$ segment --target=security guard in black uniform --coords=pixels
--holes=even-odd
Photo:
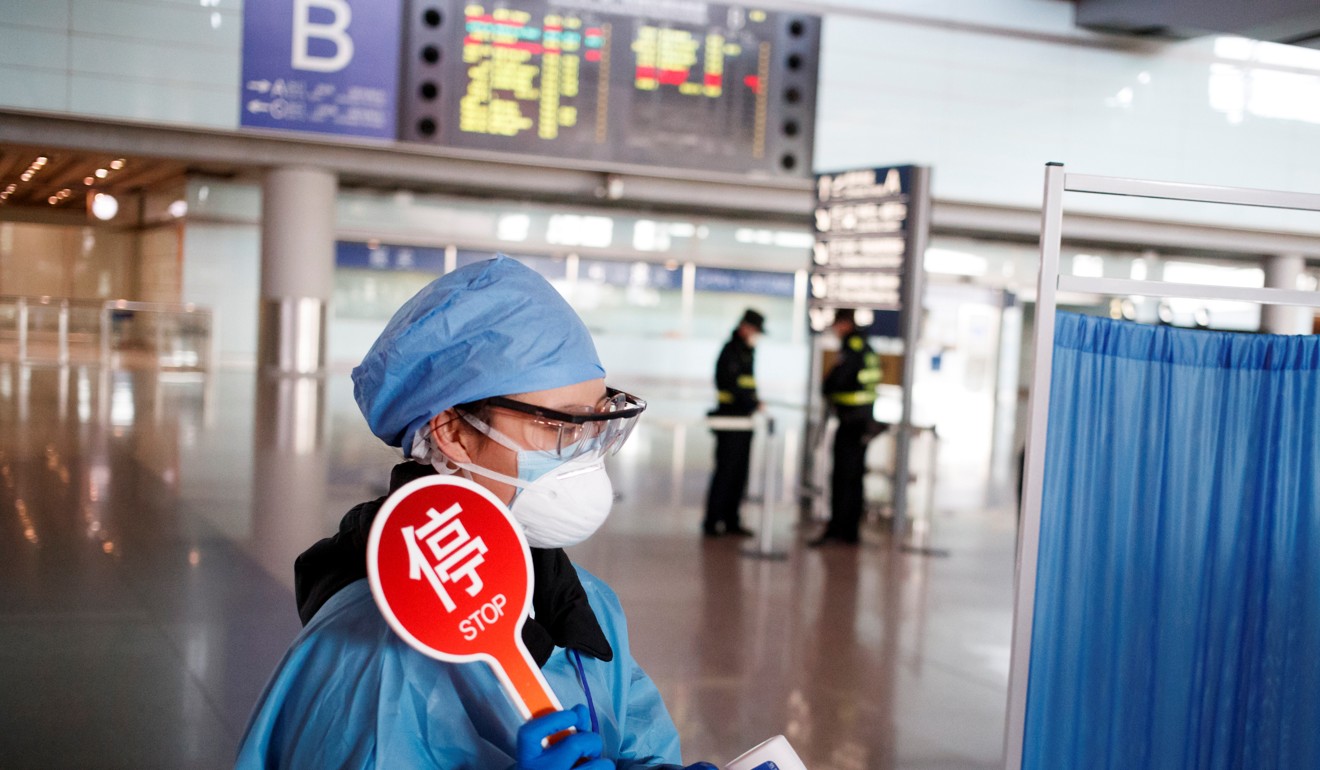
[[[741,526],[739,509],[748,483],[751,447],[753,434],[751,430],[730,430],[716,429],[715,469],[711,479],[703,525],[703,533],[709,537],[724,535],[751,536],[753,532]],[[722,350],[716,365],[715,382],[718,393],[718,407],[709,414],[714,416],[748,417],[760,407],[754,374],[754,348],[757,340],[764,332],[764,318],[758,311],[748,309]]]
[[[859,543],[859,528],[864,508],[865,453],[870,439],[889,426],[875,422],[873,417],[876,389],[881,377],[879,359],[855,324],[854,311],[850,309],[836,310],[832,328],[842,344],[836,363],[826,375],[823,384],[823,393],[833,408],[838,419],[838,427],[834,437],[831,485],[832,493],[832,515],[824,533],[808,545],[817,546],[832,542],[853,545]]]

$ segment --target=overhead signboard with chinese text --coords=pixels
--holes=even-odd
[[[393,139],[397,130],[399,70],[398,51],[402,18],[402,0],[245,0],[242,72],[240,87],[240,126],[270,128]]]
[[[813,269],[810,281],[811,296],[814,306],[835,308],[844,307],[896,311],[903,307],[903,288],[910,270],[921,270],[921,257],[913,254],[914,223],[925,221],[916,211],[928,205],[924,198],[913,195],[914,166],[896,166],[819,175],[817,179],[816,242],[813,248]]]
[[[405,94],[400,137],[445,145],[559,157],[803,177],[810,174],[819,36],[819,18],[734,5],[678,0],[652,4],[630,0],[529,0],[525,2],[416,0],[406,23]]]
[[[692,0],[522,0],[247,0],[245,15],[241,125],[366,136],[539,157],[667,167],[774,177],[810,177],[812,165],[820,18],[806,14]]]

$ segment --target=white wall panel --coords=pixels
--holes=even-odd
[[[122,40],[105,37],[80,37],[72,48],[71,69],[78,74],[102,75],[124,79],[136,79],[166,85],[176,84],[185,86],[212,85],[220,89],[218,98],[227,98],[237,93],[239,77],[232,53],[209,46],[202,47],[154,41],[125,46]]]
[[[31,110],[68,111],[68,80],[66,75],[61,72],[49,71],[25,67],[0,65],[0,104],[11,107]],[[0,47],[4,46],[4,41],[0,39]]]
[[[67,30],[69,24],[71,0],[0,0],[0,27],[17,26],[38,27],[61,31]]]
[[[71,29],[74,36],[99,35],[126,38],[125,42],[136,41],[172,42],[178,45],[201,46],[236,52],[240,49],[242,34],[241,14],[236,8],[222,9],[199,3],[185,4],[155,0],[134,0],[130,2],[115,0],[72,0]]]
[[[1058,0],[946,0],[924,0],[920,4],[907,0],[832,0],[827,5],[832,8],[853,8],[862,13],[884,13],[929,19],[933,21],[991,26],[1041,34],[1060,34],[1090,36],[1087,32],[1077,30],[1072,23],[1073,8],[1071,3]]]
[[[60,31],[24,28],[6,24],[0,26],[0,34],[4,40],[4,45],[0,45],[0,67],[13,66],[61,70],[67,66],[69,48],[67,35]]]
[[[227,89],[206,85],[181,84],[75,74],[68,81],[70,110],[76,113],[140,120],[159,120],[177,123],[216,126],[231,126],[237,123],[238,104]]]
[[[1094,40],[932,26],[874,18],[830,16],[824,25],[816,161],[819,170],[920,161],[934,166],[933,191],[939,199],[1018,206],[1039,206],[1043,163],[1055,160],[1087,173],[1169,179],[1207,184],[1320,191],[1320,157],[1310,149],[1320,140],[1320,120],[1277,119],[1247,110],[1236,123],[1210,100],[1212,72],[1227,66],[1212,38],[1176,43],[1134,43],[1130,50],[1095,45]],[[1196,222],[1317,232],[1320,228],[1316,215],[1190,205],[1158,207],[1163,215]],[[1280,65],[1232,61],[1248,81],[1290,72],[1320,89],[1320,63],[1302,60]],[[1069,203],[1072,210],[1151,217],[1152,203],[1090,196]],[[1028,3],[1003,1],[965,5],[1025,7]]]
[[[242,30],[241,4],[236,0],[39,0],[0,0],[0,106],[65,111],[80,114],[231,128],[238,123],[238,87]]]
[[[182,300],[210,307],[214,314],[216,348],[221,362],[251,363],[256,353],[259,281],[260,233],[256,225],[233,225],[190,221],[185,224]]]

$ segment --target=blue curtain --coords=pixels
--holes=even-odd
[[[1206,332],[1154,327],[1062,313],[1057,318],[1023,767],[1043,770],[1230,768],[1320,769],[1320,422],[1320,338]]]

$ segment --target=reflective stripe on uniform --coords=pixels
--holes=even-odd
[[[831,395],[832,402],[838,405],[847,406],[854,406],[872,404],[876,402],[876,395],[874,391],[857,391],[853,392],[836,393]]]
[[[755,389],[756,385],[756,381],[754,375],[742,375],[737,378],[736,383],[739,388],[746,389]]]
[[[734,397],[732,392],[722,390],[717,392],[717,399],[719,403],[724,404],[733,403]]]
[[[881,370],[878,356],[873,352],[867,352],[863,358],[864,365],[857,375],[857,380],[859,385],[866,386],[874,386],[880,382],[881,376]]]

